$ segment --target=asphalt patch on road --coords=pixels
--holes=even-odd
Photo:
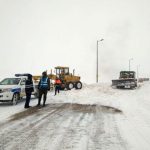
[[[111,113],[123,113],[122,110],[119,109],[114,107],[102,105],[99,106],[102,107],[106,112]]]
[[[98,105],[94,104],[93,105],[85,104],[66,104],[69,106],[67,107],[74,111],[85,113],[95,113],[99,112],[112,113],[121,113],[123,112],[119,109],[114,107],[102,105]]]
[[[68,103],[51,103],[53,104],[48,104],[44,107],[40,106],[40,107],[35,106],[18,113],[15,114],[11,116],[9,121],[13,121],[22,119],[36,114],[36,115],[40,115],[44,113],[49,112],[52,110],[58,110],[58,109],[60,110],[73,111],[77,113],[101,113],[99,112],[108,113],[112,113],[114,114],[119,113],[123,113],[122,110],[119,109],[114,107],[101,105],[95,105],[97,104],[92,105],[84,104]]]
[[[41,110],[41,107],[33,106],[35,107],[31,107],[21,112],[15,114],[10,117],[10,121],[13,121],[21,119],[35,114],[39,111],[40,108]]]

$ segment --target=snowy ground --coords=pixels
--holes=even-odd
[[[31,104],[32,108],[27,110],[23,109],[24,101],[22,101],[15,106],[11,106],[10,104],[0,104],[0,150],[26,150],[30,149],[39,150],[100,150],[150,150],[150,145],[149,141],[150,137],[150,91],[150,84],[148,81],[139,88],[135,90],[124,90],[112,89],[109,84],[100,84],[84,85],[83,90],[60,91],[62,92],[55,97],[53,92],[48,93],[47,106],[43,108],[34,107],[37,103],[37,99],[32,99]]]

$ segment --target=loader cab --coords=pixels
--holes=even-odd
[[[59,67],[55,67],[56,71],[56,76],[60,77],[64,77],[65,75],[69,75],[69,68],[67,67],[61,67],[57,66]]]

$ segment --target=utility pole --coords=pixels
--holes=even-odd
[[[137,65],[137,83],[139,80],[139,65]]]
[[[96,83],[98,83],[98,79],[99,73],[98,75],[99,68],[98,70],[99,65],[98,60],[99,56],[98,58],[99,50],[98,51],[99,42],[100,42],[104,40],[105,39],[100,39],[102,40],[97,40],[97,48],[96,59],[97,57],[96,66]]]

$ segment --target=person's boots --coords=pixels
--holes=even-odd
[[[30,107],[25,105],[24,107],[25,109]]]
[[[43,103],[43,107],[45,107],[45,101],[47,100],[44,100]]]
[[[38,102],[37,106],[41,106],[40,105],[41,100],[38,100]]]

